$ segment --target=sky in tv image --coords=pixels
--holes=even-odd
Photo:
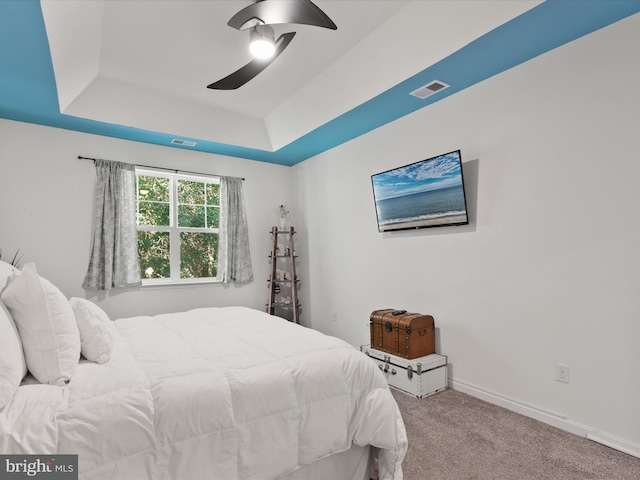
[[[384,200],[390,198],[446,188],[462,184],[461,169],[458,153],[456,152],[413,164],[376,175],[373,178],[377,200]]]

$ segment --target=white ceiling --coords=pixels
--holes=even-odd
[[[151,131],[245,147],[274,151],[378,95],[460,49],[477,38],[537,5],[541,1],[467,0],[448,1],[428,0],[318,0],[314,1],[338,26],[337,31],[302,25],[275,25],[276,35],[290,31],[298,32],[291,44],[275,62],[253,80],[237,90],[223,91],[206,89],[207,85],[233,72],[251,60],[248,50],[248,32],[238,31],[225,25],[231,16],[252,2],[244,0],[91,0],[42,0],[41,4],[50,47],[61,113],[68,115]]]

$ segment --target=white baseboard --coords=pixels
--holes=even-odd
[[[569,420],[566,415],[523,403],[519,401],[491,391],[457,380],[448,378],[448,386],[453,389],[534,419],[568,432],[578,435],[633,456],[640,458],[640,445],[622,438],[599,431],[585,425]]]

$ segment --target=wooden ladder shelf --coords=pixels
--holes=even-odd
[[[294,245],[295,230],[293,226],[283,230],[275,226],[271,229],[272,243],[272,249],[270,254],[271,268],[268,284],[269,290],[269,297],[266,310],[268,314],[280,316],[298,324],[301,306],[298,299],[299,280],[296,271],[296,261],[297,257]],[[284,267],[279,270],[279,266]]]

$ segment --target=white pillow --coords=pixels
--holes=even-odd
[[[16,274],[19,274],[19,270],[8,263],[0,261],[0,295],[8,282],[9,278]]]
[[[87,359],[101,364],[107,362],[110,358],[115,342],[115,337],[113,330],[115,327],[105,312],[96,304],[88,300],[76,297],[72,297],[69,301],[73,310],[80,335],[81,345],[81,353]]]
[[[13,320],[5,306],[0,301],[0,412],[11,402],[21,382],[27,371],[19,335]]]
[[[16,322],[21,340],[28,369],[39,382],[55,385],[65,385],[71,378],[77,367],[80,355],[80,338],[73,311],[67,299],[58,288],[37,274],[34,263],[28,263],[23,267],[21,274],[10,280],[1,297]]]

